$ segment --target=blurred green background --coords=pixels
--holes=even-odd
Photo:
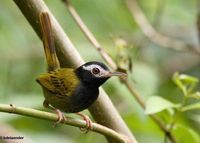
[[[190,52],[179,52],[172,49],[167,49],[156,45],[146,38],[137,25],[128,10],[123,0],[98,0],[94,1],[90,0],[73,0],[73,4],[84,21],[108,53],[116,60],[118,52],[116,46],[113,41],[113,37],[121,36],[127,43],[130,51],[129,54],[133,63],[133,67],[132,71],[129,75],[133,80],[137,89],[145,100],[152,95],[158,95],[177,103],[181,100],[180,92],[171,80],[172,74],[176,71],[192,75],[200,79],[200,63],[199,56]],[[46,68],[44,57],[42,43],[12,0],[1,0],[0,5],[0,99],[1,103],[13,104],[17,106],[35,108],[45,110],[42,106],[43,98],[41,89],[35,81],[36,77],[41,73],[45,72]],[[197,4],[195,0],[163,0],[161,3],[160,0],[137,0],[140,6],[148,19],[160,33],[194,44],[198,44],[198,32],[196,27],[197,11]],[[78,128],[60,125],[54,129],[51,122],[22,116],[0,113],[0,135],[7,131],[17,136],[25,136],[24,142],[33,143],[41,143],[45,142],[54,143],[56,142],[61,143],[76,143],[91,142],[99,143],[106,142],[103,136],[90,132],[86,135],[81,133]],[[139,143],[160,143],[164,142],[164,136],[157,127],[144,113],[144,112],[132,96],[122,84],[116,78],[112,78],[103,86],[107,92],[125,121],[136,137]],[[86,39],[70,16],[64,4],[59,0],[44,0],[66,32],[85,61],[98,60],[102,60],[97,52]],[[196,111],[187,113],[181,118],[181,122],[194,133],[197,139],[200,131],[200,112]],[[178,135],[184,137],[186,135],[188,143],[194,141],[194,137],[190,137],[184,130],[180,130]],[[162,8],[158,14],[157,11],[161,6]]]

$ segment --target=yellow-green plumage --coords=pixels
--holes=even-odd
[[[37,80],[43,87],[47,89],[51,92],[54,93],[59,94],[59,96],[68,96],[72,95],[73,92],[75,88],[79,84],[79,80],[74,72],[74,70],[70,68],[61,68],[63,69],[58,69],[54,71],[48,72],[50,73],[41,74],[37,79]]]
[[[75,91],[77,86],[78,88],[79,80],[75,74],[73,69],[69,68],[63,68],[61,69],[57,69],[57,70],[42,74],[36,79],[39,84],[43,87],[44,96],[45,98],[45,102],[46,102],[54,107],[63,111],[68,112],[72,111],[74,109],[71,109],[73,105],[72,105],[70,96],[74,95],[74,89]]]

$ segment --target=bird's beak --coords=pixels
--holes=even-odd
[[[107,72],[105,75],[105,77],[118,76],[127,76],[127,74],[122,72]]]

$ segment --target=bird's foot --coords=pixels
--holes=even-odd
[[[78,112],[79,113],[75,113],[78,115],[82,117],[83,119],[84,121],[85,119],[86,124],[86,128],[82,127],[79,129],[84,133],[88,133],[90,129],[91,131],[92,127],[92,122],[90,118],[88,116]]]
[[[48,108],[55,111],[58,116],[58,117],[57,121],[53,124],[53,127],[56,127],[59,123],[64,122],[67,120],[67,119],[62,112],[58,109],[57,109],[49,104],[48,101],[44,100],[43,105],[45,108]]]
[[[53,127],[56,127],[59,123],[64,122],[67,120],[67,119],[64,114],[65,113],[62,113],[59,109],[55,109],[56,114],[58,115],[58,119],[57,120],[53,125]]]

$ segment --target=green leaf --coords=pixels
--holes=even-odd
[[[176,85],[181,89],[184,95],[188,94],[187,93],[186,86],[181,82],[180,78],[180,74],[177,72],[175,72],[173,76],[173,80]]]
[[[180,74],[179,77],[180,80],[186,84],[193,84],[198,82],[198,79],[195,77],[184,74]]]
[[[184,74],[179,74],[177,71],[175,74],[174,72],[173,79],[173,80],[177,86],[181,89],[184,95],[187,96],[189,92],[190,94],[196,86],[196,84],[200,81],[195,77]]]
[[[199,91],[197,92],[191,94],[190,93],[188,97],[195,98],[196,99],[200,99],[200,92]]]
[[[185,106],[180,110],[183,112],[190,110],[195,110],[200,109],[200,101],[199,103],[190,104],[190,105]]]
[[[177,138],[178,140],[178,142],[183,143],[200,143],[200,138],[199,134],[192,129],[192,128],[185,126],[181,124],[177,124],[174,128],[172,132]]]
[[[153,96],[149,98],[146,103],[145,114],[154,114],[162,111],[168,109],[175,108],[179,106],[179,104],[175,104],[161,97],[157,96]]]

